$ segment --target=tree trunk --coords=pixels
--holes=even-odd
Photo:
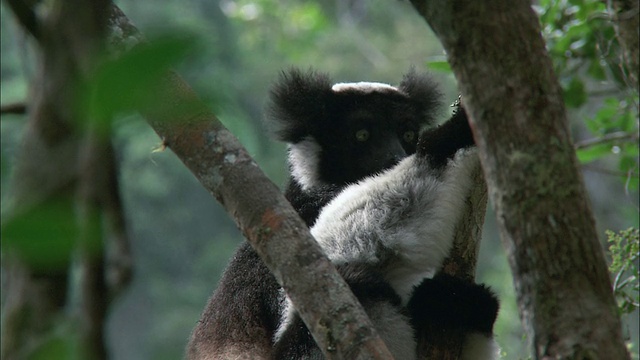
[[[640,46],[640,37],[638,31],[640,24],[640,3],[636,0],[615,0],[610,2],[613,6],[615,30],[622,51],[621,58],[623,65],[626,70],[628,84],[631,89],[638,91],[640,66],[639,58]]]
[[[625,359],[629,357],[622,338],[620,320],[617,314],[608,272],[570,137],[561,90],[546,52],[537,18],[528,1],[430,1],[412,0],[414,5],[442,41],[461,89],[464,105],[470,117],[493,204],[513,275],[521,316],[532,344],[534,359]]]

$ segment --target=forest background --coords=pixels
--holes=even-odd
[[[368,1],[250,1],[158,0],[151,2],[120,1],[116,2],[150,40],[181,36],[198,44],[175,67],[242,143],[276,184],[286,182],[285,147],[268,139],[260,120],[270,85],[287,66],[311,67],[330,73],[337,82],[366,80],[397,83],[412,64],[421,70],[430,69],[451,102],[458,96],[440,43],[408,2]],[[117,118],[114,140],[134,265],[134,277],[127,290],[117,298],[109,311],[107,341],[111,359],[180,359],[189,334],[228,261],[242,237],[226,213],[170,151],[156,151],[162,142],[143,119],[133,113]],[[564,89],[574,135],[604,248],[606,244],[605,230],[617,231],[638,226],[638,93],[627,89],[612,48],[613,29],[606,17],[605,3],[597,1],[539,1],[536,7],[540,14],[545,38]],[[507,360],[528,358],[527,342],[518,315],[510,272],[489,205],[476,279],[491,286],[499,295],[502,307],[495,330]],[[35,55],[32,47],[3,2],[1,9],[1,91],[2,105],[29,101],[29,80],[34,76]],[[9,182],[14,154],[24,127],[24,115],[2,115],[2,207],[10,196]],[[625,334],[632,342],[634,359],[638,352],[638,311],[625,317]]]

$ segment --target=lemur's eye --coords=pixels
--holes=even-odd
[[[408,143],[412,143],[414,141],[415,137],[415,132],[413,131],[405,131],[403,135],[403,140]]]
[[[362,130],[358,130],[355,134],[356,140],[360,142],[364,142],[368,140],[370,136],[370,135],[369,131],[365,129],[360,129]]]

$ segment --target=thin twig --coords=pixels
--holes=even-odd
[[[632,172],[614,171],[616,170],[605,169],[597,167],[595,167],[589,164],[585,164],[581,166],[584,170],[603,174],[623,177],[632,178],[638,178],[640,174],[630,171]]]
[[[1,115],[10,114],[26,114],[27,107],[26,103],[20,102],[16,103],[5,104],[0,106],[0,113]]]
[[[594,146],[610,142],[618,141],[637,140],[639,135],[636,133],[629,133],[621,131],[619,132],[610,133],[598,138],[589,139],[581,141],[575,143],[574,146],[576,150]]]

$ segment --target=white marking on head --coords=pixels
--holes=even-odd
[[[310,136],[295,144],[290,144],[288,150],[288,159],[292,176],[301,186],[303,190],[307,190],[322,183],[319,172],[321,147],[315,140],[315,139]]]
[[[353,90],[359,91],[365,93],[369,93],[379,91],[393,91],[398,92],[397,88],[388,84],[375,82],[358,82],[356,83],[337,83],[332,86],[332,90],[335,92],[340,92],[344,91]]]

